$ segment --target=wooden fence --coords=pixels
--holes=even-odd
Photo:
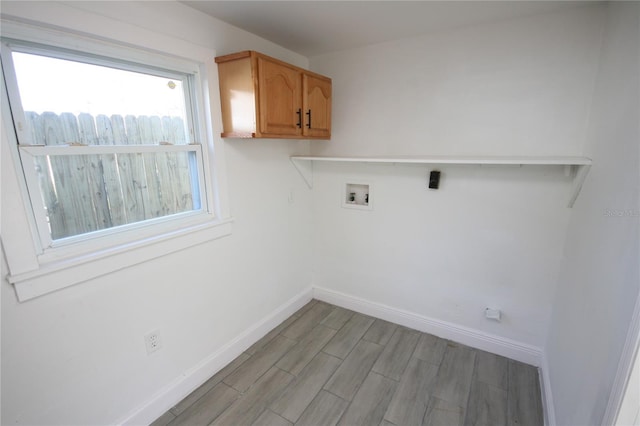
[[[190,161],[189,152],[160,152],[152,153],[104,154],[37,157],[35,165],[53,240],[66,237],[192,210],[196,207],[198,192],[192,185],[191,172],[194,162]],[[139,116],[99,115],[95,117],[88,114],[64,114],[26,112],[27,126],[35,143],[51,146],[65,144],[114,145],[156,144],[167,142],[178,145],[187,143],[183,119],[176,117]]]

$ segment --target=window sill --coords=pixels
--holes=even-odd
[[[14,285],[18,299],[21,302],[101,276],[202,243],[220,238],[231,234],[233,219],[226,219],[221,221],[209,222],[125,244],[62,261],[55,261],[41,264],[38,269],[14,275],[8,275],[8,281]]]

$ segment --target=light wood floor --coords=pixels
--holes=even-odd
[[[314,300],[294,314],[157,420],[153,425],[313,425],[476,425],[543,425],[540,391],[537,368],[351,311]]]

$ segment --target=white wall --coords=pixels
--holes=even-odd
[[[314,285],[541,348],[545,344],[570,209],[567,208],[570,181],[559,167],[496,168],[471,166],[441,167],[443,175],[439,191],[427,190],[428,166],[335,164],[314,163]],[[332,77],[334,90],[334,123],[332,143],[311,146],[316,155],[581,155],[597,66],[603,18],[602,6],[590,6],[355,49],[311,58],[311,69]],[[372,181],[374,210],[366,213],[340,207],[341,186],[348,179]],[[501,308],[505,315],[501,324],[483,319],[484,307]]]
[[[639,202],[640,86],[640,3],[611,2],[608,7],[607,30],[604,40],[600,71],[595,93],[588,137],[588,153],[593,157],[594,165],[570,218],[568,234],[547,346],[549,369],[558,425],[601,424],[636,301],[640,294],[639,259],[640,206]]]
[[[123,419],[147,402],[153,395],[310,285],[310,194],[288,158],[292,153],[308,153],[308,142],[270,140],[266,141],[228,141],[225,147],[231,213],[235,219],[232,235],[22,303],[17,302],[13,289],[6,281],[2,281],[2,424],[62,425],[111,424]],[[304,67],[308,60],[278,46],[174,2],[108,2],[102,3],[2,2],[2,15],[116,39],[136,45],[165,45],[169,51],[183,41],[216,50],[218,54],[247,49],[255,49]],[[154,329],[160,330],[164,348],[150,356],[146,356],[143,335]],[[296,198],[291,205],[287,199],[292,188]],[[2,209],[14,208],[3,201]]]
[[[10,285],[2,281],[2,424],[100,424],[117,422],[146,402],[150,397],[314,281],[315,285],[536,346],[547,346],[559,424],[598,423],[612,380],[639,278],[630,268],[637,259],[637,219],[604,218],[603,208],[638,208],[637,189],[637,132],[637,63],[634,58],[632,5],[614,5],[608,26],[620,29],[609,34],[593,109],[592,104],[607,6],[597,5],[393,42],[312,58],[311,68],[334,78],[333,141],[312,143],[312,151],[319,155],[435,155],[455,154],[514,155],[593,155],[596,163],[574,210],[566,209],[571,181],[553,167],[485,168],[466,166],[444,167],[440,191],[426,190],[427,167],[404,165],[356,165],[315,163],[313,192],[307,190],[287,156],[309,152],[309,143],[292,141],[228,141],[225,145],[231,212],[236,220],[232,235],[20,304]],[[2,14],[138,44],[150,30],[156,34],[154,44],[188,42],[225,53],[252,48],[305,67],[307,59],[174,2],[2,2]],[[342,184],[348,180],[368,180],[374,185],[373,212],[341,209]],[[156,327],[162,333],[164,349],[147,358],[141,336]],[[485,306],[501,307],[506,315],[500,325],[481,318]],[[600,349],[583,358],[595,341]],[[295,202],[286,200],[293,188]]]
[[[333,135],[331,144],[315,144],[313,150],[315,155],[523,155],[576,155],[582,152],[594,79],[596,74],[602,23],[602,6],[593,6],[476,26],[370,46],[311,58],[312,70],[332,76],[334,92]]]

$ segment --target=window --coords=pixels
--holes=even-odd
[[[2,67],[2,147],[13,157],[11,177],[5,180],[7,168],[3,168],[3,187],[8,184],[11,191],[3,191],[3,224],[15,223],[15,229],[3,228],[3,243],[10,271],[8,278],[21,301],[166,254],[230,234],[231,224],[224,189],[224,179],[217,166],[225,170],[221,155],[212,156],[221,142],[212,137],[211,121],[207,116],[209,97],[217,95],[210,80],[215,77],[214,52],[184,43],[178,54],[198,59],[191,60],[154,51],[31,28],[9,24],[3,26],[3,34],[12,33],[29,41],[3,37],[0,55]]]
[[[39,237],[44,250],[114,231],[122,231],[137,225],[182,217],[202,212],[206,205],[203,174],[202,148],[194,120],[191,75],[72,52],[25,44],[5,43],[3,65],[10,94],[11,111],[17,127],[20,156]]]

